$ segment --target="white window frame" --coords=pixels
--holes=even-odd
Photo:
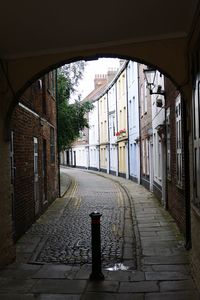
[[[144,83],[144,114],[147,113],[147,83],[145,78]]]
[[[200,212],[200,161],[200,71],[196,78],[195,85],[195,89],[193,95],[193,152],[193,160],[194,168],[193,166],[194,172],[194,198],[193,202],[196,208],[198,208]]]
[[[143,83],[140,87],[140,102],[141,112],[141,116],[145,115],[144,114],[144,96]]]
[[[182,143],[183,145],[182,136],[182,115],[181,110],[182,112],[181,100],[180,93],[177,98],[175,103],[176,107],[175,111],[176,115],[175,117],[176,119],[176,175],[177,185],[181,187],[182,187],[183,182],[182,181],[183,170],[182,155]]]
[[[142,170],[144,175],[146,175],[146,164],[145,149],[145,139],[143,139],[142,142]]]
[[[150,176],[149,175],[149,140],[150,139],[146,138],[146,175]]]
[[[171,134],[170,129],[170,107],[168,107],[166,111],[166,143],[167,159],[167,175],[168,179],[171,179],[171,147],[170,132]]]

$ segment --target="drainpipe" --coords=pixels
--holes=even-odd
[[[129,100],[128,95],[129,97],[128,92],[128,63],[130,63],[130,61],[129,61],[126,66],[126,90],[127,106],[127,128],[128,140],[127,145],[128,143],[128,171],[127,169],[128,173],[128,177],[127,179],[131,178],[130,177],[130,153],[129,148],[130,150],[129,145],[130,147],[129,134],[129,105],[128,107]]]
[[[118,132],[118,112],[117,97],[117,79],[115,85],[116,91],[116,132]],[[116,172],[116,176],[119,176],[119,154],[118,141],[116,144],[117,146],[117,150],[116,148],[117,154],[116,152],[117,156],[117,167],[116,165],[117,169]]]
[[[98,118],[98,130],[99,144],[99,166],[98,171],[100,171],[100,126],[99,122],[100,124],[99,119],[99,98],[97,101]]]
[[[60,156],[58,144],[58,78],[57,69],[55,70],[56,80],[56,118],[57,134],[57,152],[58,168],[58,196],[61,197],[60,179]]]
[[[164,96],[164,102],[165,100],[164,107],[165,105],[164,110],[164,120],[165,118],[164,125],[165,125],[164,128],[164,140],[165,142],[164,147],[164,151],[165,167],[165,172],[164,176],[165,175],[163,179],[165,179],[165,186],[164,184],[165,191],[164,195],[165,197],[164,202],[164,206],[167,211],[168,207],[168,197],[167,180],[167,136],[166,119],[166,96]],[[164,183],[164,180],[163,181]]]
[[[138,165],[139,171],[138,184],[141,184],[141,129],[140,108],[141,108],[140,105],[140,99],[141,101],[140,92],[140,80],[139,65],[141,64],[137,63],[138,71],[138,109],[139,121],[139,125],[138,123],[139,127],[139,167]]]
[[[186,226],[185,230],[186,234],[185,241],[185,246],[187,250],[191,249],[192,245],[191,236],[191,212],[190,193],[190,175],[189,177],[188,175],[187,180],[185,180],[185,212]],[[184,98],[182,101],[182,107],[183,107],[182,111],[183,115],[183,119],[185,122],[182,127],[183,131],[184,147],[184,151],[185,161],[184,159],[185,174],[189,174],[190,170],[189,165],[190,158],[189,157],[189,148],[188,150],[189,144],[189,135],[187,131],[187,112],[186,101]]]
[[[107,117],[108,121],[107,125],[108,123],[107,129],[108,127],[108,173],[110,173],[110,137],[109,122],[109,111],[108,96],[108,91],[107,93]]]

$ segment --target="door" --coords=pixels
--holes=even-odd
[[[149,159],[150,175],[150,191],[153,191],[153,181],[154,177],[153,166],[153,145],[152,136],[149,143]]]
[[[43,204],[46,204],[47,202],[47,169],[46,152],[46,141],[47,140],[43,139],[43,143],[42,160],[42,168],[43,184]]]
[[[14,163],[14,145],[13,147],[14,141],[14,134],[12,130],[11,133],[10,150],[10,158],[11,182],[11,192],[12,210],[12,233],[15,240],[15,203],[14,193],[15,175],[15,168],[16,170]]]
[[[34,194],[35,210],[35,215],[38,215],[39,211],[39,183],[38,166],[38,138],[34,137]]]
[[[73,166],[76,167],[76,151],[73,151]]]

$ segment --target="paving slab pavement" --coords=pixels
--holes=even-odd
[[[143,187],[136,184],[129,180],[102,173],[98,174],[119,183],[123,187],[129,198],[131,209],[132,224],[136,238],[136,244],[138,262],[136,270],[112,271],[102,269],[106,280],[98,282],[93,282],[88,279],[91,273],[91,265],[76,266],[59,264],[35,264],[28,263],[35,245],[39,243],[38,237],[34,239],[29,238],[28,233],[18,242],[18,257],[17,261],[0,271],[0,300],[30,300],[34,299],[45,300],[62,300],[66,299],[77,300],[77,299],[92,300],[100,299],[105,300],[109,299],[138,300],[199,300],[200,296],[196,289],[195,284],[191,275],[189,261],[189,254],[184,247],[184,241],[173,219],[162,207],[157,199]],[[49,220],[45,215],[52,214],[56,219],[60,214],[64,203],[62,199],[57,199],[42,218]],[[133,248],[128,246],[132,228],[127,227],[125,234],[126,252],[127,260]],[[68,176],[73,176],[73,169],[66,169]]]

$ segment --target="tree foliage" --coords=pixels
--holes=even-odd
[[[74,141],[75,139],[79,137],[79,132],[85,128],[83,127],[89,127],[87,119],[87,114],[94,106],[89,102],[80,103],[80,94],[73,104],[69,104],[70,95],[75,92],[79,81],[82,78],[85,65],[85,61],[80,61],[75,63],[69,64],[62,67],[58,70],[57,81],[57,92],[58,114],[58,145],[59,151],[63,150],[70,146]]]

